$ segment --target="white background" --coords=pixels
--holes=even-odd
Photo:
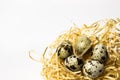
[[[95,21],[106,18],[111,18],[120,17],[120,0],[0,0],[0,80],[41,80],[40,74],[41,64],[31,60],[28,56],[28,51],[32,49],[36,51],[35,57],[39,58],[40,53],[42,53],[47,45],[53,41],[55,40],[55,39],[58,35],[66,30],[70,29],[71,26],[73,22],[77,24],[78,26],[82,26],[83,23],[89,24]]]

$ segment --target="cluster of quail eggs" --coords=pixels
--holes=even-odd
[[[75,54],[73,50],[73,46],[72,42],[71,42],[68,40],[63,41],[57,48],[57,50],[56,50],[58,58],[62,59],[64,64],[66,68],[73,72],[81,71],[83,74],[83,75],[91,78],[95,78],[101,75],[104,70],[104,64],[106,61],[108,57],[108,55],[106,47],[102,44],[101,43],[97,44],[93,47],[92,45],[92,41],[86,36],[80,36],[76,39],[75,46],[74,44]],[[92,49],[92,54],[90,58],[84,61],[83,57],[82,56],[86,54],[86,53],[91,47]]]

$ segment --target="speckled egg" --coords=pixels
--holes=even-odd
[[[104,70],[104,65],[97,60],[87,60],[82,69],[84,75],[91,78],[95,78],[101,75]]]
[[[84,54],[91,46],[91,40],[86,36],[79,36],[76,41],[75,44],[75,54],[78,56],[80,56]]]
[[[70,41],[66,40],[64,41],[58,46],[56,51],[59,58],[64,59],[71,55],[72,53],[73,55],[73,50],[72,43]]]
[[[90,58],[98,60],[103,63],[107,60],[108,56],[108,55],[106,47],[102,44],[98,44],[94,47],[92,57]]]
[[[83,65],[83,60],[79,58],[74,55],[73,55],[69,56],[69,57],[65,59],[64,63],[66,67],[70,70],[74,72],[77,71],[81,70],[81,69]]]

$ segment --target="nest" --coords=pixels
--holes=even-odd
[[[97,43],[101,43],[105,45],[107,47],[108,55],[109,58],[105,64],[105,69],[102,75],[94,79],[95,80],[119,80],[120,78],[120,18],[115,18],[117,19],[106,19],[98,21],[88,26],[89,25],[84,25],[80,28],[75,25],[70,28],[71,29],[67,31],[62,34],[52,43],[46,48],[45,52],[42,57],[43,68],[42,69],[42,75],[44,76],[45,80],[94,80],[90,78],[83,75],[81,71],[78,75],[78,73],[75,73],[66,69],[61,63],[63,62],[59,59],[58,58],[56,54],[56,49],[61,42],[65,40],[69,40],[74,45],[74,44],[78,36],[84,35],[88,37],[93,42],[93,46],[97,44]],[[73,45],[73,50],[74,48],[74,46]]]

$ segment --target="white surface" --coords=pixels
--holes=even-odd
[[[109,18],[120,17],[120,9],[119,11],[120,5],[120,0],[0,0],[0,80],[41,80],[40,73],[40,64],[31,60],[28,56],[27,52],[31,49],[35,49],[37,53],[42,53],[47,45],[55,39],[59,34],[60,33],[66,30],[68,30],[73,22],[80,26],[85,23],[88,24],[100,19],[107,18]]]

